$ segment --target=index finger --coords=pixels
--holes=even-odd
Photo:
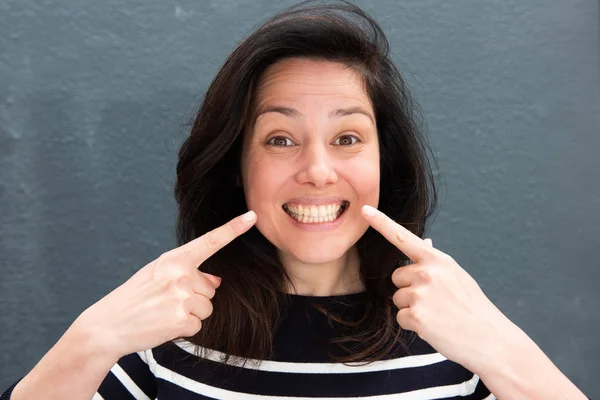
[[[389,241],[402,251],[408,257],[415,263],[431,257],[431,249],[425,241],[401,225],[394,221],[382,212],[371,206],[365,205],[362,209],[362,214],[372,227],[379,232]]]
[[[226,223],[183,245],[178,248],[186,254],[190,262],[197,266],[201,264],[219,250],[224,247],[236,238],[250,229],[256,221],[256,216],[255,212],[251,210],[244,214],[234,218]]]

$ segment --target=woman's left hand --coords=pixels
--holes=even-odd
[[[430,239],[423,240],[376,209],[365,206],[363,214],[368,223],[414,262],[396,269],[392,275],[392,281],[398,288],[393,297],[393,302],[398,307],[397,320],[402,329],[414,331],[437,351],[447,358],[464,366],[472,371],[491,354],[514,332],[516,327],[485,295],[474,279],[449,255],[433,247]],[[369,216],[369,208],[375,212]]]

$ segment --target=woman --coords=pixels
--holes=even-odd
[[[336,5],[297,5],[269,19],[234,50],[210,86],[190,134],[180,150],[175,195],[179,206],[178,231],[179,247],[160,256],[82,314],[35,368],[14,387],[12,399],[49,398],[145,399],[367,397],[392,398],[403,393],[415,399],[450,398],[585,398],[518,327],[514,326],[485,296],[477,284],[453,259],[422,238],[437,201],[426,140],[418,128],[418,111],[388,54],[388,42],[377,24],[357,7],[345,3]]]

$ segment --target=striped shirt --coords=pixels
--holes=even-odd
[[[348,307],[347,304],[360,304],[363,293],[339,296],[319,297],[292,295],[292,306],[275,336],[273,357],[260,363],[251,360],[242,366],[235,362],[235,357],[225,364],[221,353],[212,350],[204,359],[195,355],[192,343],[183,340],[168,342],[155,348],[124,356],[114,365],[98,389],[92,400],[151,399],[171,400],[212,399],[260,400],[275,399],[407,399],[496,399],[476,375],[455,362],[450,361],[417,336],[410,346],[411,355],[369,363],[350,363],[346,365],[328,361],[328,352],[343,355],[325,342],[331,335],[331,329],[326,316],[308,305],[309,300],[332,309],[332,304],[346,308],[345,319],[349,315],[347,311],[360,313],[360,307]]]
[[[348,307],[342,304],[358,305],[364,293],[342,296],[316,297],[293,295],[291,309],[275,335],[273,359],[257,363],[251,360],[242,367],[233,359],[226,365],[222,362],[224,354],[213,351],[200,361],[193,351],[193,344],[185,341],[169,342],[153,349],[125,356],[115,365],[98,390],[94,400],[131,399],[236,399],[244,400],[332,398],[341,399],[495,399],[478,376],[458,364],[447,359],[418,337],[410,346],[412,355],[363,365],[347,365],[329,362],[327,353],[335,351],[325,343],[331,332],[325,315],[308,305],[310,300],[337,312],[345,312],[344,317],[354,318],[348,311],[360,313],[360,307]]]

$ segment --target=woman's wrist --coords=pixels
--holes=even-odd
[[[512,324],[510,328],[498,331],[500,338],[495,341],[491,341],[484,347],[487,351],[478,364],[473,365],[471,371],[477,374],[488,388],[497,398],[524,399],[568,399],[578,400],[587,398],[552,362],[535,342],[521,329],[516,325]]]
[[[103,332],[101,328],[86,317],[85,311],[76,319],[61,339],[80,349],[86,356],[103,358],[108,363],[114,364],[124,355],[113,342],[111,332]]]
[[[76,320],[58,341],[38,363],[15,387],[10,399],[19,400],[38,398],[50,399],[88,399],[92,397],[110,370],[119,359],[117,354],[107,350],[106,346],[102,344],[102,339],[99,335],[92,332],[92,327],[81,323],[81,320]]]

